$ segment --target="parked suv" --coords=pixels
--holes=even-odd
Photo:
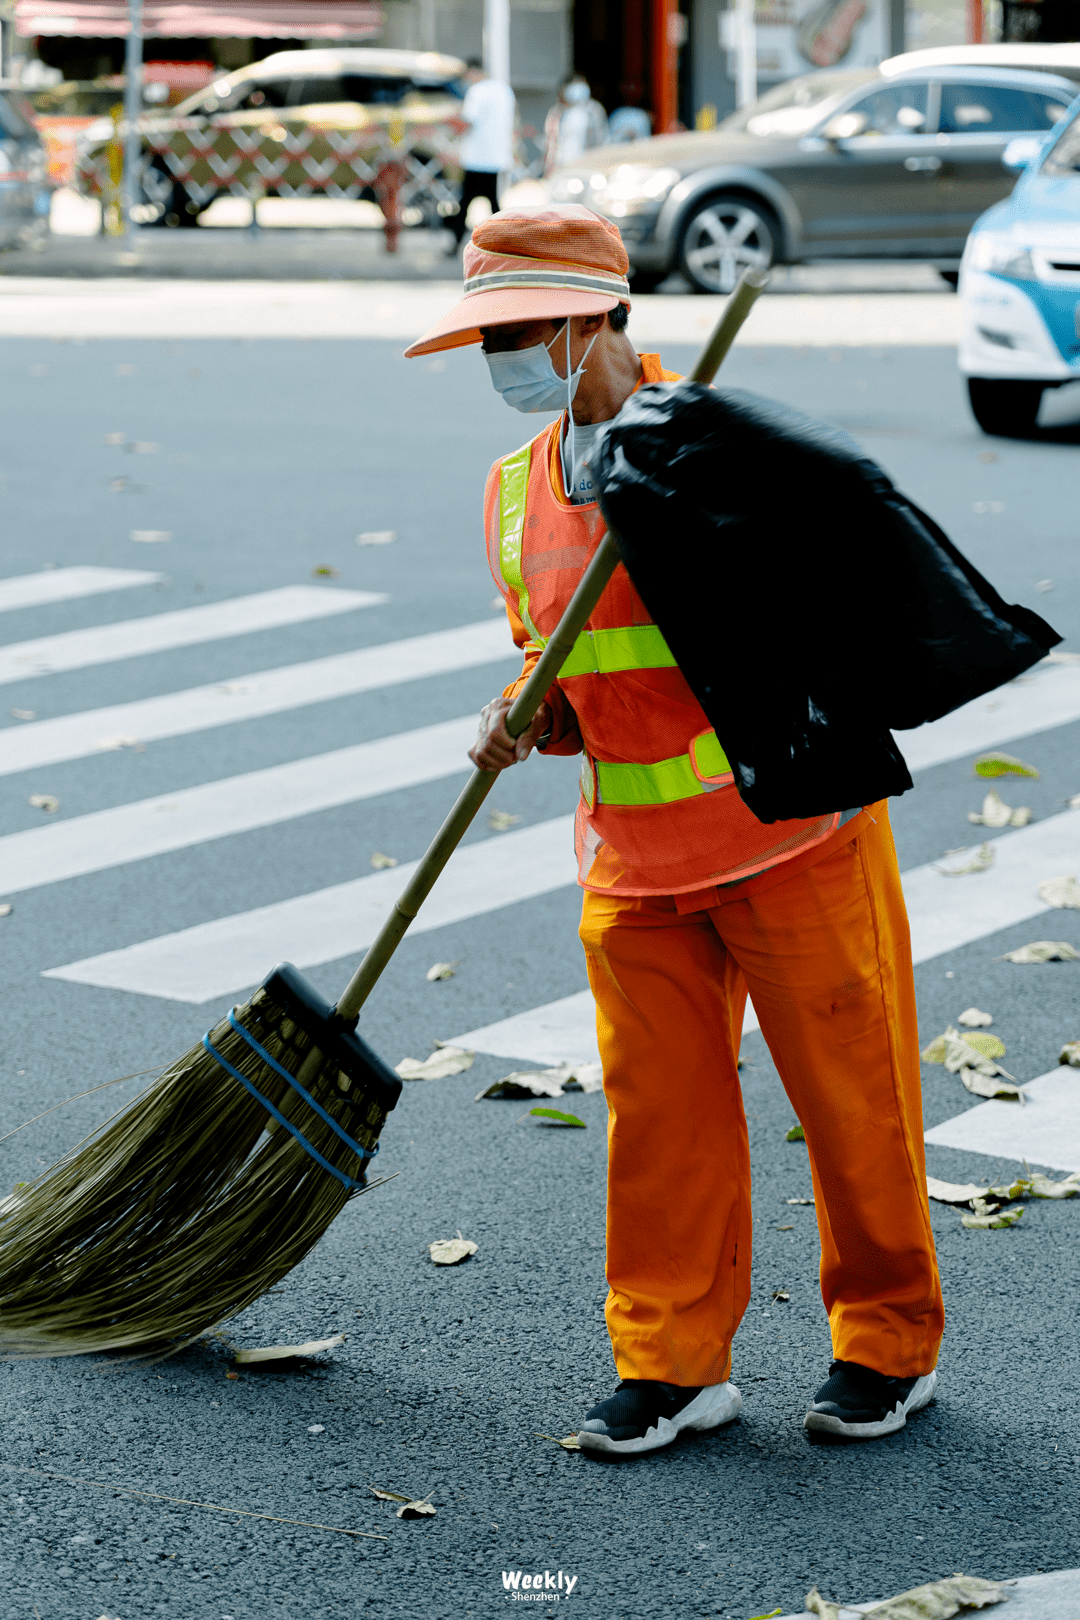
[[[552,201],[580,201],[617,223],[625,242],[636,290],[648,290],[677,268],[700,293],[729,292],[743,268],[824,258],[898,258],[928,260],[955,276],[969,228],[979,214],[1009,193],[1012,181],[1000,162],[1005,147],[1016,134],[1048,133],[1072,101],[1076,87],[1069,79],[1041,72],[975,67],[946,67],[884,75],[877,69],[824,71],[786,81],[709,132],[690,132],[594,150],[585,165],[555,171],[543,185]],[[528,200],[542,200],[533,181]]]
[[[47,183],[45,150],[34,126],[32,110],[15,86],[0,82],[0,247],[12,247],[28,242],[33,236],[46,234],[52,192]]]
[[[280,52],[212,81],[167,113],[142,119],[147,166],[143,174],[139,224],[193,226],[221,189],[255,187],[262,195],[291,194],[301,188],[356,187],[357,179],[347,160],[336,163],[342,144],[358,146],[349,136],[369,136],[372,152],[385,144],[391,123],[424,163],[436,156],[423,142],[410,139],[414,131],[456,116],[462,106],[464,61],[435,53],[346,47]],[[81,190],[95,196],[105,191],[108,172],[104,149],[114,136],[110,120],[85,131],[77,167]]]

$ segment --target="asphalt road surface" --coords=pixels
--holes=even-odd
[[[570,838],[576,764],[534,759],[499,782],[491,804],[521,819],[509,832],[474,826],[427,923],[404,943],[364,1014],[363,1033],[392,1064],[473,1031],[477,1060],[463,1076],[408,1086],[384,1133],[380,1169],[397,1179],[352,1203],[303,1266],[243,1316],[170,1361],[139,1371],[77,1360],[2,1365],[0,1594],[4,1620],[263,1620],[267,1616],[485,1617],[510,1602],[502,1572],[563,1573],[560,1604],[613,1620],[798,1611],[812,1582],[832,1599],[866,1602],[955,1571],[1004,1578],[1079,1566],[1080,1401],[1075,1348],[1080,1202],[1032,1202],[1013,1230],[969,1232],[954,1208],[933,1204],[948,1312],[939,1401],[892,1439],[860,1447],[810,1447],[800,1420],[830,1361],[812,1207],[805,1147],[783,1139],[794,1118],[759,1032],[744,1036],[756,1227],[753,1298],[734,1347],[742,1421],[630,1465],[604,1466],[554,1445],[615,1382],[603,1320],[604,1098],[568,1097],[586,1130],[539,1128],[519,1103],[472,1100],[490,1081],[577,1042],[589,1056]],[[486,467],[531,430],[497,402],[475,353],[405,364],[397,342],[66,342],[7,338],[0,350],[3,406],[0,893],[4,986],[0,1134],[75,1092],[180,1055],[278,958],[292,956],[331,998],[344,983],[401,871],[373,872],[373,852],[415,861],[465,776],[472,716],[517,668],[485,562],[479,508]],[[1080,1167],[1080,1073],[1056,1067],[1062,1041],[1080,1038],[1080,963],[1014,966],[1000,956],[1036,938],[1080,941],[1080,911],[1046,908],[1036,884],[1080,867],[1080,663],[1057,660],[943,725],[903,738],[918,785],[891,807],[913,918],[922,1035],[928,1041],[972,1004],[991,1013],[1012,1074],[1037,1084],[1028,1106],[980,1102],[938,1066],[924,1073],[931,1173],[956,1182],[1014,1172],[1023,1157],[1057,1172]],[[1055,400],[1058,426],[1027,442],[985,439],[970,418],[948,348],[736,350],[723,377],[846,426],[1004,593],[1044,614],[1080,650],[1076,407]],[[62,1109],[0,1144],[0,1191],[36,1175],[140,1085],[135,1081]],[[972,776],[972,756],[997,745],[1039,768],[1039,779],[1003,778],[1002,798],[1034,811],[1030,827],[990,831],[968,824],[988,785]],[[229,1378],[234,1347],[296,1342],[341,1333],[348,1342],[320,1361]],[[948,879],[933,864],[987,837],[999,858],[987,872]],[[479,1251],[459,1268],[435,1269],[425,1246],[460,1229]],[[371,1485],[433,1499],[435,1518],[401,1521]],[[806,512],[805,543],[830,567],[829,514]],[[435,961],[458,962],[455,978],[426,982]],[[361,1541],[289,1520],[385,1535]],[[162,1496],[277,1517],[242,1517]]]

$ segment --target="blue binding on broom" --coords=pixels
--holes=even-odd
[[[364,1187],[364,1182],[350,1177],[326,1160],[293,1123],[288,1120],[250,1081],[211,1045],[208,1031],[202,1039],[202,1045],[210,1056],[225,1070],[244,1086],[249,1093],[264,1106],[271,1116],[291,1134],[314,1160],[350,1190]],[[331,1129],[346,1146],[363,1160],[372,1158],[379,1152],[379,1144],[372,1150],[367,1150],[353,1140],[294,1077],[268,1053],[262,1045],[237,1021],[231,1010],[228,1018],[232,1027],[267,1066],[284,1079]]]

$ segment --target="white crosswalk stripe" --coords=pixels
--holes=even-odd
[[[325,617],[386,602],[385,594],[314,586],[289,586],[248,596],[34,639],[0,648],[0,685],[36,676],[79,669]]]
[[[520,658],[508,639],[505,617],[301,663],[261,671],[209,685],[11,727],[0,733],[0,776],[94,755],[108,740],[126,736],[145,743],[193,733],[364,692],[485,664]]]
[[[44,976],[196,1004],[257,982],[282,957],[303,968],[364,951],[372,941],[417,863],[378,873],[47,971]],[[516,904],[573,883],[576,875],[571,816],[486,839],[458,850],[413,926],[412,933],[423,933]]]
[[[72,566],[43,571],[33,574],[0,579],[0,611],[10,611],[155,583],[164,578],[161,573],[91,566]]]
[[[0,891],[11,894],[278,823],[321,810],[400,790],[471,768],[466,754],[476,735],[476,716],[472,714],[444,723],[92,813],[85,816],[0,837]]]

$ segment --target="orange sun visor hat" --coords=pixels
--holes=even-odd
[[[475,229],[464,253],[464,295],[460,303],[404,352],[407,358],[481,342],[481,327],[607,312],[621,302],[629,305],[628,257],[617,227],[580,204],[566,204],[495,213]]]

